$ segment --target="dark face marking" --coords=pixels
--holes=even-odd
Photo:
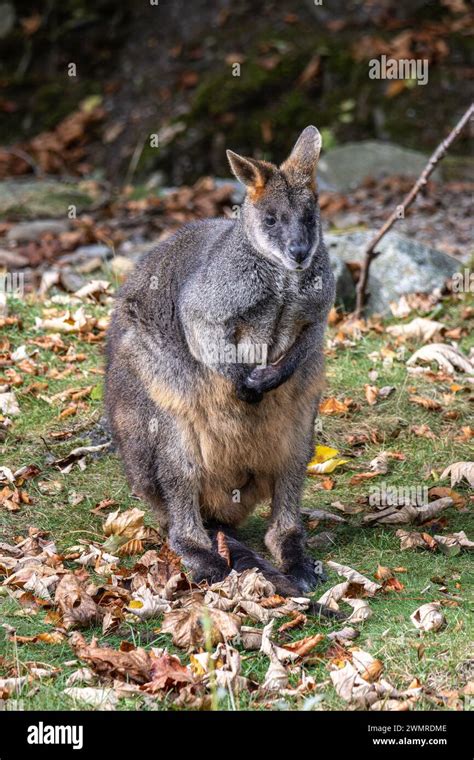
[[[308,267],[319,243],[320,231],[319,215],[317,198],[310,186],[297,186],[290,184],[282,172],[276,172],[267,184],[264,192],[256,202],[247,202],[245,212],[246,227],[250,238],[259,251],[270,258],[276,259],[290,270],[302,270]]]

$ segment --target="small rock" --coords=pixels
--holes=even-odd
[[[73,252],[65,254],[58,258],[58,262],[62,264],[69,264],[73,266],[76,266],[83,262],[92,260],[101,259],[101,262],[113,256],[113,250],[106,245],[102,244],[90,244],[92,245],[80,246]]]
[[[22,222],[11,227],[7,234],[8,241],[34,241],[40,239],[42,235],[47,233],[54,234],[59,234],[65,232],[69,229],[69,225],[66,221],[60,220],[37,220],[29,222]]]
[[[69,268],[61,269],[59,275],[60,283],[64,289],[68,292],[74,293],[78,290],[84,285],[86,281],[84,277],[73,270]]]
[[[14,270],[18,268],[22,268],[27,266],[29,262],[28,258],[14,251],[10,251],[6,249],[0,249],[0,267],[4,267],[8,270]]]
[[[99,257],[106,258],[112,255],[112,251],[107,245],[101,244],[90,244],[92,245],[81,246],[76,249],[75,253],[76,255],[90,258],[95,257]]]

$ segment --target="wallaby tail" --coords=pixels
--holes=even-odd
[[[245,544],[237,539],[231,529],[227,526],[220,525],[211,527],[208,531],[213,543],[217,548],[218,532],[224,533],[230,557],[230,566],[238,572],[242,572],[247,569],[256,568],[260,570],[266,579],[273,583],[278,594],[285,597],[301,597],[302,595],[296,583]],[[345,615],[317,602],[311,602],[307,612],[314,616],[340,620],[345,619]]]

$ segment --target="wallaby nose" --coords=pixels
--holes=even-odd
[[[300,242],[294,241],[288,245],[288,251],[290,255],[298,264],[302,263],[308,254],[308,246]]]

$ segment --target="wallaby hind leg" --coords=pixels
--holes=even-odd
[[[320,562],[316,562],[305,553],[306,534],[302,524],[300,509],[300,500],[305,474],[306,462],[291,465],[286,473],[282,473],[275,481],[274,493],[272,503],[272,513],[270,525],[265,537],[265,544],[280,565],[281,569],[297,586],[301,592],[305,593],[309,591],[326,578]]]
[[[190,569],[196,582],[206,580],[211,583],[222,580],[229,572],[229,568],[226,562],[213,547],[211,539],[205,529],[201,517],[199,503],[199,491],[198,480],[195,473],[176,472],[171,478],[168,467],[166,480],[160,479],[160,488],[162,492],[168,515],[168,524],[169,544],[174,551],[181,556],[186,567]]]
[[[237,538],[234,531],[227,526],[223,525],[209,525],[209,533],[216,548],[217,546],[217,535],[219,531],[224,533],[226,542],[230,557],[230,568],[240,573],[246,570],[255,568],[261,571],[265,578],[273,583],[277,593],[283,596],[298,596],[299,590],[296,584],[275,567],[268,561]]]

